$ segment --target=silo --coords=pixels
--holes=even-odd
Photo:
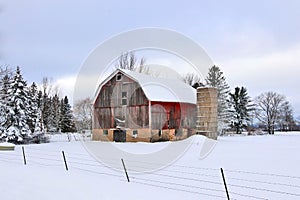
[[[217,88],[211,87],[200,87],[198,88],[197,89],[197,120],[196,124],[197,134],[205,135],[206,136],[213,139],[217,139],[217,113],[218,103],[217,99],[218,93]]]

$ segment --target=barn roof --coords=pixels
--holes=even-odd
[[[97,97],[100,90],[103,85],[118,73],[120,72],[125,75],[139,83],[145,94],[148,100],[152,101],[167,102],[176,102],[196,104],[196,90],[192,87],[186,84],[180,80],[168,79],[160,78],[132,71],[118,69],[114,72],[104,81],[102,83],[98,89],[96,96]]]

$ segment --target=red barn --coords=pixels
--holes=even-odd
[[[174,140],[183,139],[195,133],[196,123],[196,90],[190,86],[179,80],[163,79],[140,73],[131,71],[117,69],[107,78],[101,83],[97,91],[93,104],[93,140],[126,142],[127,141],[143,141],[150,142],[166,140]]]

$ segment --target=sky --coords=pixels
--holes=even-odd
[[[20,66],[25,78],[29,82],[41,82],[43,77],[50,77],[56,83],[60,85],[62,93],[70,95],[77,75],[83,63],[93,49],[107,39],[122,32],[143,27],[156,27],[176,31],[192,39],[203,48],[216,65],[220,67],[232,89],[237,86],[244,86],[248,89],[249,95],[253,98],[264,92],[273,91],[285,95],[292,105],[296,116],[300,116],[300,94],[299,90],[300,60],[300,11],[300,1],[294,0],[285,0],[219,1],[215,0],[207,1],[196,0],[176,1],[120,1],[112,0],[108,1],[90,0],[46,0],[42,1],[28,0],[0,0],[0,65],[13,67]],[[158,64],[169,61],[162,57],[156,58],[147,58],[151,61],[157,59]]]

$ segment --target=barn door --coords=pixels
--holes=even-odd
[[[126,142],[126,130],[116,129],[115,131],[114,129],[113,136],[113,140],[116,142]]]

